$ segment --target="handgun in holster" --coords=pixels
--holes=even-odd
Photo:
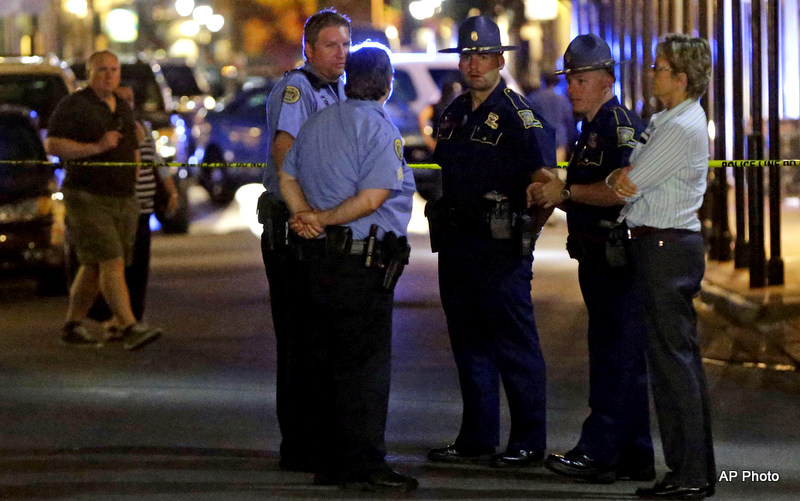
[[[264,230],[263,234],[265,241],[265,248],[269,250],[273,250],[285,247],[288,242],[288,229],[289,211],[287,205],[275,195],[268,192],[263,192],[259,198],[257,204],[257,212],[258,222],[264,226]]]
[[[492,239],[499,240],[506,240],[512,238],[512,222],[513,216],[508,196],[493,190],[483,195],[482,203],[485,213],[486,221],[489,225]]]
[[[410,251],[406,236],[402,236],[398,238],[394,232],[387,232],[384,237],[381,243],[383,258],[385,265],[385,271],[382,285],[384,290],[388,291],[392,291],[403,271],[405,265],[409,263]]]
[[[526,213],[520,213],[516,219],[516,228],[519,235],[521,257],[529,257],[535,248],[535,243],[538,237],[537,228],[534,227],[533,221],[530,215]]]

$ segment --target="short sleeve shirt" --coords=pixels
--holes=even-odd
[[[528,101],[501,82],[477,109],[472,110],[471,93],[467,92],[458,97],[445,109],[440,125],[433,159],[442,167],[443,197],[451,203],[468,205],[478,203],[485,193],[492,191],[508,196],[514,210],[520,211],[525,208],[525,191],[531,180],[531,174],[542,166],[556,166],[554,131],[533,113]]]
[[[638,115],[621,106],[617,98],[613,97],[602,106],[590,122],[584,121],[579,139],[573,148],[567,174],[567,184],[591,184],[604,179],[615,169],[629,165],[629,159],[645,127],[644,123]],[[574,235],[595,236],[602,238],[608,231],[600,226],[600,220],[615,222],[622,206],[600,207],[568,201],[566,208],[569,232]]]
[[[399,236],[406,235],[412,207],[412,198],[415,188],[413,174],[404,159],[401,135],[380,102],[349,99],[330,106],[309,118],[300,131],[284,162],[283,171],[296,178],[309,204],[316,209],[327,210],[366,189],[388,189],[391,195],[374,213],[347,224],[352,229],[355,240],[368,237],[371,224],[377,224],[379,229],[378,238],[390,230]]]
[[[280,197],[280,192],[276,166],[272,158],[272,143],[278,131],[284,131],[296,138],[302,125],[314,113],[332,104],[345,99],[343,77],[333,83],[324,81],[316,75],[310,65],[306,64],[302,68],[290,71],[276,84],[269,96],[267,106],[267,124],[268,128],[267,145],[268,156],[263,177],[263,183],[267,190]]]
[[[123,99],[117,99],[116,111],[112,112],[108,105],[90,88],[86,88],[65,97],[59,102],[48,123],[48,136],[53,137],[64,138],[83,143],[93,143],[99,141],[107,131],[118,130],[122,133],[122,138],[117,147],[104,153],[75,160],[75,162],[135,162],[138,145],[136,137],[136,127],[131,109]],[[136,182],[136,166],[101,165],[85,166],[67,162],[64,186],[79,189],[100,195],[123,197],[134,195]]]

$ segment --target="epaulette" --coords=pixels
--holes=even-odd
[[[616,121],[616,125],[621,126],[632,126],[633,124],[629,116],[628,115],[629,111],[625,108],[621,106],[615,106],[613,109],[614,116]]]
[[[285,75],[286,76],[293,73],[302,73],[306,78],[314,90],[319,90],[323,87],[327,86],[330,82],[325,81],[313,73],[301,67],[286,72]]]

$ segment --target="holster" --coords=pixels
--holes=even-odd
[[[449,208],[442,199],[432,201],[428,201],[425,206],[424,215],[428,220],[431,249],[434,253],[440,250],[444,239],[445,229],[449,220],[448,216]]]
[[[605,255],[608,266],[615,268],[625,267],[628,264],[626,250],[626,244],[628,237],[627,226],[624,224],[618,224],[611,228],[605,243]]]
[[[381,247],[382,259],[385,271],[382,285],[385,291],[392,291],[403,271],[405,265],[409,263],[410,249],[406,237],[402,236],[398,238],[394,232],[387,232],[381,242]]]
[[[326,256],[334,258],[341,258],[349,254],[352,246],[353,239],[352,228],[345,226],[330,225],[325,228],[326,239],[325,237]]]
[[[257,204],[257,212],[258,222],[264,226],[263,238],[265,239],[265,248],[268,250],[273,250],[287,246],[289,230],[288,229],[289,211],[287,205],[275,195],[268,192],[263,192],[259,198]]]

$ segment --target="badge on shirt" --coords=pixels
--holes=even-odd
[[[543,128],[541,122],[536,118],[531,110],[524,109],[526,110],[520,110],[517,112],[523,123],[523,126],[527,129],[533,127],[539,128]]]
[[[588,138],[587,143],[590,148],[596,148],[597,146],[597,133],[595,132],[591,132],[593,133],[590,133]]]
[[[635,132],[634,128],[626,127],[617,127],[618,146],[622,146],[635,147],[637,142],[634,138]]]
[[[495,130],[499,127],[498,123],[499,117],[497,114],[493,113],[489,113],[489,114],[485,123],[487,125],[494,130]]]
[[[299,89],[293,86],[289,85],[285,89],[283,97],[283,102],[287,104],[291,104],[296,103],[299,99],[301,94]]]
[[[401,139],[397,138],[394,142],[394,146],[395,152],[398,158],[398,159],[402,160],[403,156],[403,145]]]

